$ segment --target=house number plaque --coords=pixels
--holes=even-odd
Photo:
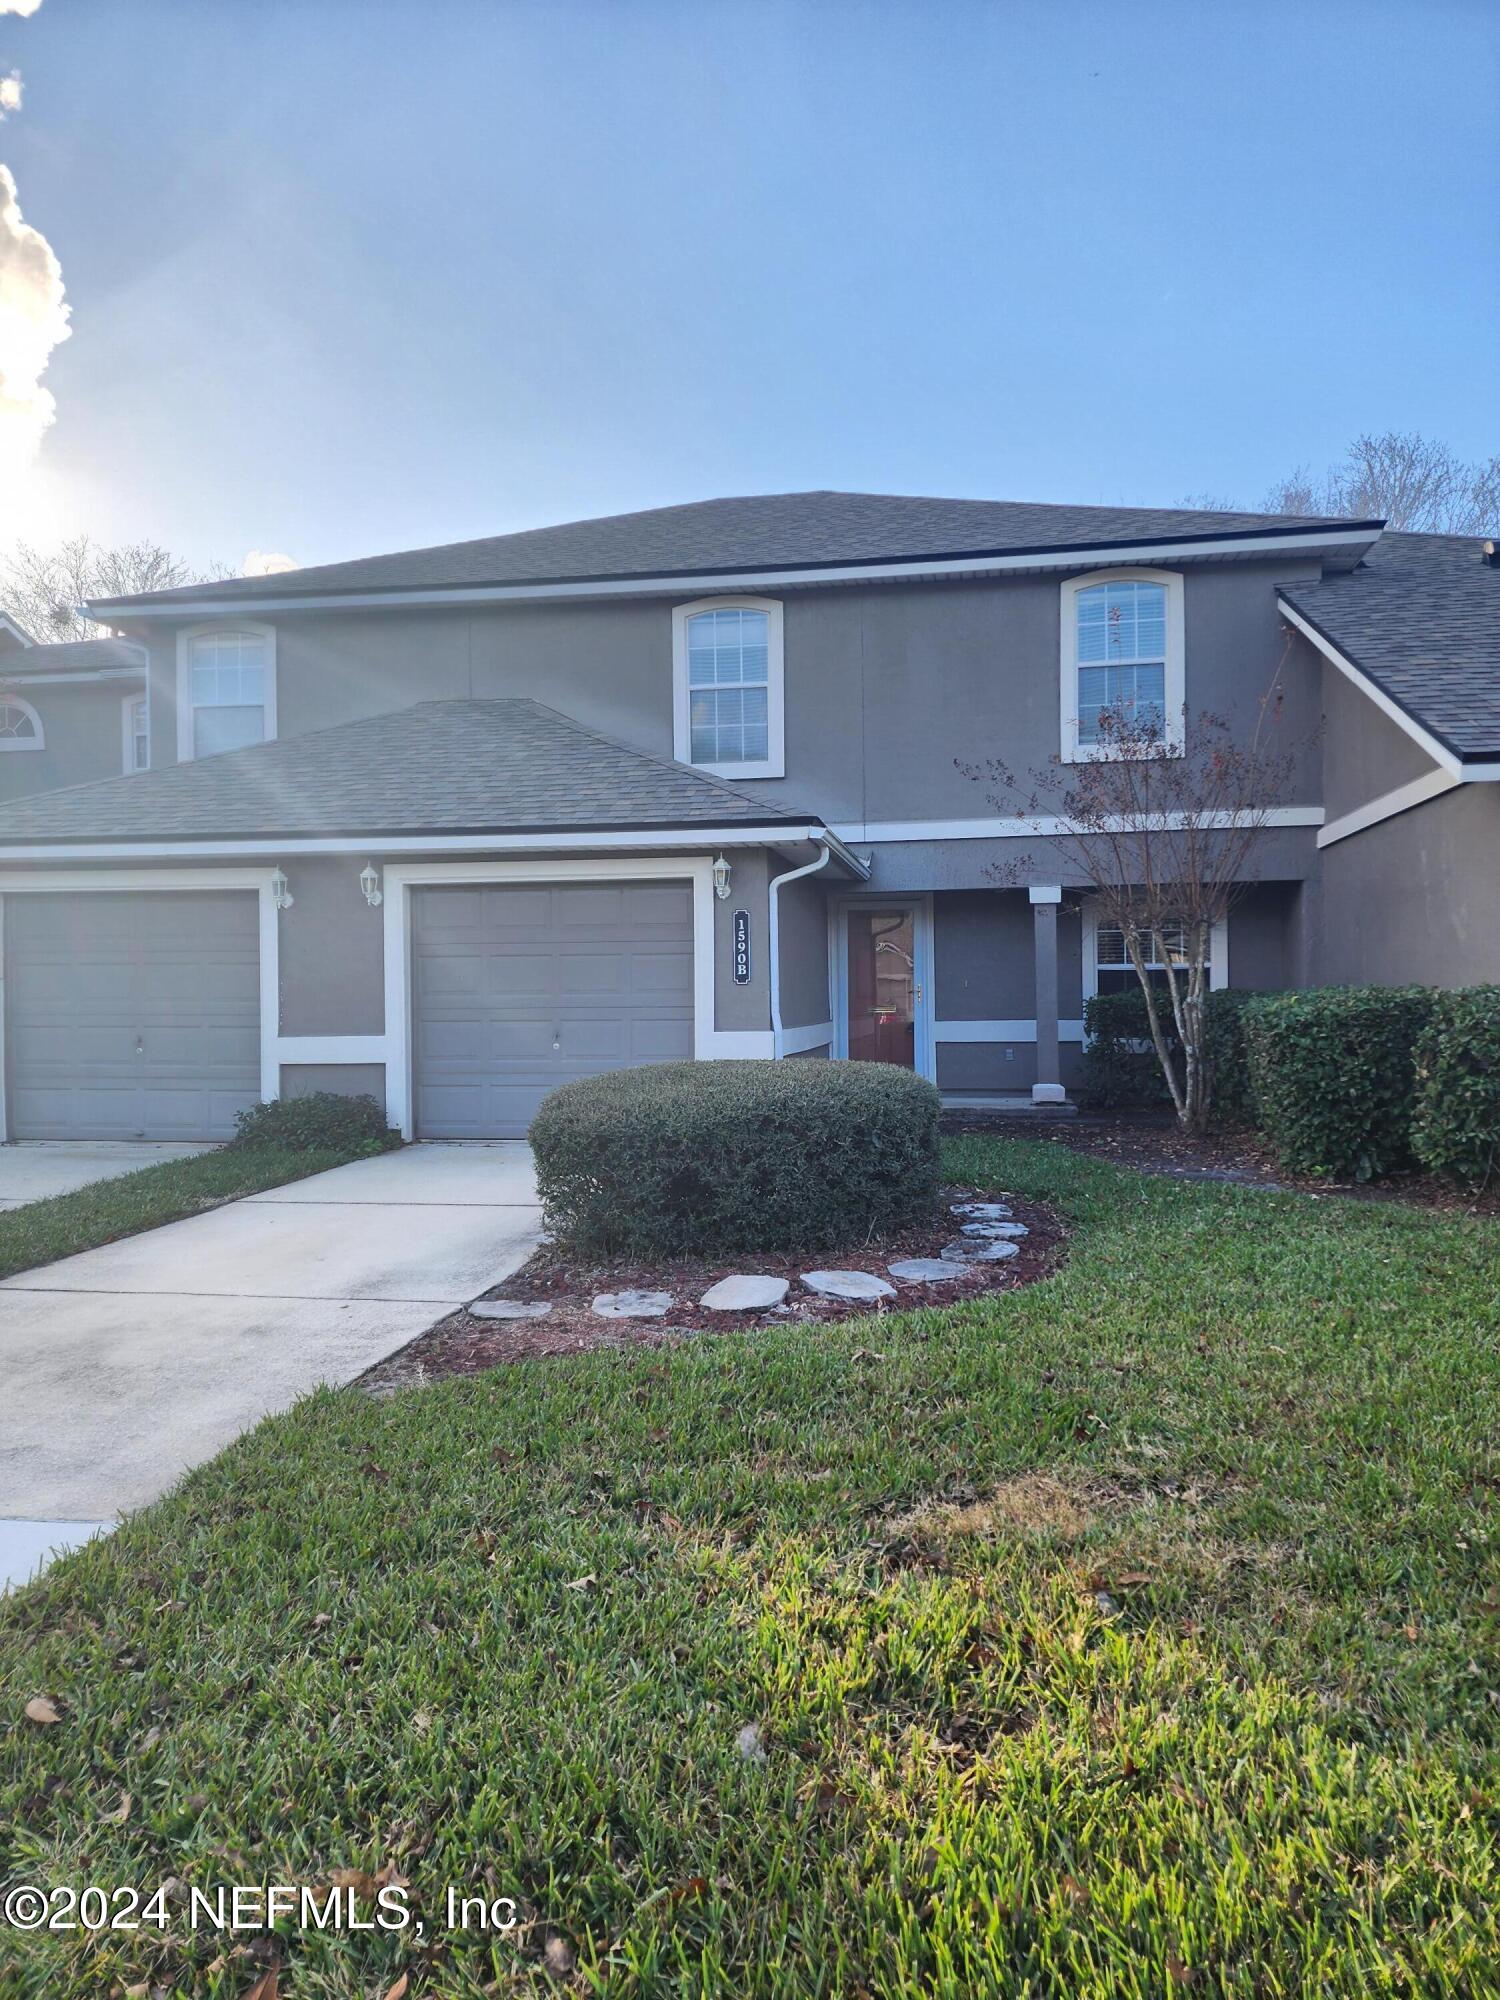
[[[736,910],[733,915],[733,980],[737,985],[747,985],[751,979],[750,958],[750,921],[748,911]]]

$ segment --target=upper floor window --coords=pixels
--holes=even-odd
[[[40,717],[31,705],[14,694],[0,696],[0,751],[39,751],[45,748],[44,733]]]
[[[123,767],[126,775],[147,769],[149,765],[149,728],[147,703],[144,697],[126,696],[122,705]]]
[[[1163,743],[1172,751],[1181,751],[1184,695],[1182,578],[1169,573],[1144,570],[1083,576],[1063,584],[1062,751],[1064,762],[1125,753],[1120,738],[1139,734],[1143,744]]]
[[[784,774],[782,607],[770,599],[730,598],[679,607],[674,612],[674,753],[679,760],[725,777],[778,777]]]
[[[178,759],[196,758],[248,747],[275,737],[275,633],[266,626],[238,626],[185,633],[178,640]]]

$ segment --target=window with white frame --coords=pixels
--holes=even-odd
[[[1096,952],[1097,992],[1105,993],[1136,989],[1137,975],[1129,954],[1124,931],[1118,927],[1100,925],[1095,933]],[[1180,924],[1163,925],[1159,943],[1155,938],[1145,943],[1147,971],[1153,984],[1165,986],[1168,966],[1179,969],[1187,964],[1187,942],[1184,927]],[[1212,986],[1211,955],[1207,965],[1208,983]]]
[[[678,608],[674,613],[674,752],[679,760],[719,775],[743,777],[784,775],[782,628],[781,605],[772,601],[746,598],[714,600]]]
[[[1177,752],[1182,748],[1184,685],[1182,577],[1165,572],[1135,571],[1078,577],[1063,584],[1062,749],[1065,762],[1121,753],[1118,742],[1111,744],[1110,716],[1116,730],[1139,730]]]
[[[179,759],[197,758],[248,747],[275,737],[275,681],[274,636],[269,627],[238,626],[186,633],[180,638],[178,665]]]
[[[40,717],[32,705],[15,695],[0,692],[0,751],[39,751],[45,748],[45,737]]]
[[[127,775],[147,769],[149,765],[149,731],[147,702],[144,696],[137,697],[127,696],[122,703],[122,736],[123,770]]]

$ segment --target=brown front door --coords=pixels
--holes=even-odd
[[[847,918],[848,992],[847,1046],[849,1059],[877,1061],[915,1068],[915,943],[913,913],[910,908],[850,907]]]

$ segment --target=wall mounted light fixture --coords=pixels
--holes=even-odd
[[[274,904],[279,911],[285,911],[293,907],[294,897],[290,892],[288,879],[278,864],[271,875],[271,887]]]
[[[731,893],[731,867],[722,852],[713,863],[712,876],[715,893],[719,900],[727,900]]]
[[[377,907],[384,901],[380,875],[373,865],[367,863],[359,878],[361,888],[368,904],[372,907]]]

